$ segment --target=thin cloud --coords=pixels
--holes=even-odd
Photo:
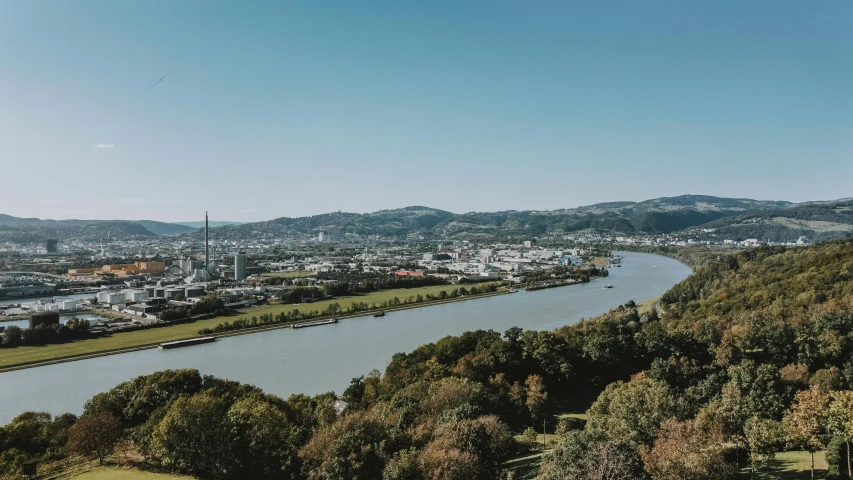
[[[255,211],[254,207],[249,209],[244,209],[240,212],[245,213],[251,213]]]
[[[114,148],[114,144],[102,143],[92,144],[92,149],[97,151],[100,150],[109,150]]]

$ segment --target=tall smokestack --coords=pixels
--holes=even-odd
[[[205,215],[205,241],[204,252],[205,274],[205,279],[207,279],[207,274],[209,271],[209,242],[209,230],[208,217],[208,213],[206,210]]]

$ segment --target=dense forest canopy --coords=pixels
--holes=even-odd
[[[662,297],[664,313],[640,313],[632,301],[602,316],[550,331],[477,331],[447,337],[393,357],[384,373],[374,371],[352,381],[339,400],[334,394],[277,398],[250,386],[204,376],[193,370],[167,371],[135,379],[90,399],[81,418],[27,412],[0,430],[0,468],[13,475],[27,458],[58,458],[72,450],[99,457],[106,447],[79,441],[86,431],[110,432],[107,448],[132,448],[153,465],[206,478],[383,479],[491,479],[511,476],[503,461],[531,446],[513,435],[546,418],[555,406],[589,391],[601,392],[588,409],[586,422],[561,424],[556,449],[544,459],[539,479],[732,479],[739,460],[758,469],[776,452],[788,448],[813,452],[826,450],[835,479],[849,469],[842,454],[853,438],[853,241],[847,239],[799,249],[761,248],[723,257],[701,268]],[[600,476],[602,464],[610,474]]]

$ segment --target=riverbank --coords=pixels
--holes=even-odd
[[[221,316],[189,323],[148,330],[122,332],[106,337],[53,345],[20,347],[0,350],[0,373],[16,370],[151,349],[164,342],[190,339],[199,336],[198,330],[205,328],[213,328],[220,323],[239,316],[267,314],[273,314],[293,307],[289,305],[275,304],[241,311],[239,315]],[[383,310],[387,313],[496,296],[511,293],[507,291],[490,293],[388,307]],[[256,333],[290,327],[300,321],[288,322],[220,333],[215,335],[220,338]],[[411,289],[399,289],[377,292],[383,296],[393,297],[407,293],[406,297],[435,292],[436,286]],[[311,307],[321,310],[330,303],[363,300],[370,295],[345,297],[308,304],[300,304],[304,308]],[[352,314],[334,315],[340,320],[364,317],[372,317],[372,312],[357,312]],[[328,316],[315,318],[315,320],[332,318]],[[446,290],[448,285],[437,286]]]

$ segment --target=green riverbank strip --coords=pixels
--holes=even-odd
[[[366,295],[344,297],[296,306],[289,304],[276,304],[242,310],[237,315],[221,316],[189,323],[144,330],[115,333],[107,337],[83,340],[62,344],[8,348],[0,348],[0,373],[9,371],[131,352],[153,348],[164,342],[199,337],[198,330],[205,328],[213,328],[220,323],[240,318],[291,311],[295,308],[302,310],[322,310],[332,303],[338,303],[344,306],[351,302],[377,303],[397,297],[402,298],[419,295],[436,294],[442,290],[449,290],[447,285],[407,289],[397,289],[375,292]],[[498,292],[397,306],[383,309],[387,313],[398,311],[490,297],[507,294],[507,290]],[[300,321],[270,325],[215,334],[218,338],[255,333],[289,327],[294,323],[304,322]],[[375,311],[366,311],[334,316],[340,320],[361,317],[372,317]],[[328,317],[318,317],[310,321],[318,321]]]

